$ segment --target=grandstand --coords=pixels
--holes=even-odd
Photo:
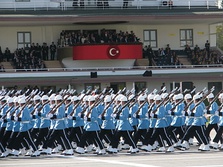
[[[181,85],[185,88],[191,88],[193,84],[198,88],[209,87],[215,85],[217,91],[222,89],[222,51],[216,47],[216,25],[222,22],[222,13],[221,5],[222,1],[218,0],[201,0],[197,1],[193,0],[187,1],[172,0],[172,5],[167,1],[158,0],[152,1],[139,1],[133,0],[128,2],[127,7],[123,7],[123,1],[78,1],[73,7],[73,1],[56,1],[52,0],[38,1],[31,0],[27,2],[11,2],[0,0],[0,45],[3,51],[8,46],[13,53],[17,48],[21,48],[34,42],[41,45],[45,42],[48,46],[53,42],[57,43],[56,61],[44,60],[45,67],[38,69],[18,69],[12,68],[11,64],[7,62],[2,62],[6,73],[1,73],[0,85],[11,88],[15,85],[21,88],[30,85],[37,85],[42,89],[53,87],[56,89],[71,87],[79,91],[83,89],[98,87],[102,88],[108,86],[112,87],[116,90],[125,86],[128,88],[136,87],[141,88],[148,87],[152,89],[164,82],[168,85],[167,89],[171,89],[175,86]],[[142,51],[144,46],[151,45],[154,55],[150,66],[149,57],[144,57],[125,60],[116,59],[96,60],[73,60],[73,45],[61,45],[61,31],[69,32],[73,31],[82,33],[87,32],[96,32],[100,34],[102,30],[113,32],[129,32],[133,31],[142,44]],[[211,57],[194,64],[194,60],[184,51],[187,44],[193,49],[197,45],[204,50],[206,40],[210,40]],[[165,49],[168,43],[171,48],[171,52],[175,52],[176,56],[173,62],[171,56],[161,57],[158,49]],[[144,75],[147,71],[151,71],[150,75]],[[92,72],[96,72],[96,76],[92,77]]]

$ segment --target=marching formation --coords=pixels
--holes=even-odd
[[[220,150],[223,149],[223,140],[222,136],[223,130],[223,89],[215,96],[213,95],[214,87],[208,91],[205,87],[202,91],[195,94],[195,90],[180,92],[180,88],[176,88],[167,94],[165,86],[159,93],[156,89],[149,93],[147,89],[136,93],[133,89],[129,90],[123,89],[114,94],[112,89],[105,88],[102,92],[94,91],[83,91],[78,95],[75,90],[63,90],[58,93],[52,93],[52,91],[45,93],[38,90],[28,91],[21,93],[21,91],[14,91],[2,92],[0,98],[0,143],[1,159],[10,156],[30,156],[35,157],[44,154],[54,154],[73,155],[75,152],[79,154],[85,154],[94,150],[95,154],[102,155],[107,153],[112,154],[118,153],[123,149],[128,149],[127,152],[131,154],[141,151],[147,151],[172,152],[176,149],[184,150],[189,149],[194,138],[198,140],[199,150],[208,152],[211,148]],[[213,128],[216,132],[216,136],[212,139],[209,134]],[[207,98],[208,104],[206,107],[204,102]]]

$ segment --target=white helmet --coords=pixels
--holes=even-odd
[[[79,99],[79,97],[75,96],[73,96],[71,100],[74,102],[74,101],[78,101]]]
[[[141,95],[136,99],[139,101],[144,101],[145,100],[145,96]]]
[[[189,99],[193,99],[192,98],[191,94],[186,94],[184,98],[185,100]]]
[[[178,100],[183,99],[183,94],[180,93],[180,94],[175,95],[175,100]]]
[[[41,99],[42,100],[48,100],[50,98],[46,95],[43,95]]]
[[[95,97],[93,96],[88,96],[88,97],[87,101],[91,102],[89,101],[95,101]]]
[[[210,93],[207,97],[207,98],[211,99],[209,98],[214,98],[214,94],[212,93]]]
[[[34,101],[39,100],[42,98],[38,95],[35,95],[33,99]]]
[[[51,101],[55,100],[55,94],[52,94],[49,98],[50,102]]]
[[[147,97],[148,100],[153,100],[154,98],[154,94],[149,94]]]
[[[105,104],[106,102],[110,102],[111,100],[111,96],[110,95],[106,95],[106,97],[104,99]]]
[[[200,98],[200,95],[199,94],[195,94],[193,97],[193,100],[196,100]]]
[[[221,93],[218,97],[219,99],[223,99],[223,93]]]
[[[162,93],[161,97],[163,98],[161,99],[165,99],[168,95],[168,93]]]
[[[20,98],[18,101],[19,104],[23,104],[27,102],[26,101],[25,98]]]
[[[160,100],[161,100],[161,96],[159,95],[155,95],[154,98],[155,101]]]
[[[62,100],[62,96],[60,95],[56,95],[55,98],[55,100]]]
[[[120,101],[127,101],[128,100],[126,96],[122,95],[122,98],[121,96]]]
[[[13,98],[9,97],[7,100],[7,103],[12,103],[13,102]]]

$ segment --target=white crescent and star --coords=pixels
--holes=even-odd
[[[111,48],[109,51],[109,55],[113,56],[112,57],[116,56],[119,52],[116,48]]]

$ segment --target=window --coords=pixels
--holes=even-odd
[[[135,92],[137,93],[142,90],[145,90],[146,88],[146,82],[135,82]]]
[[[193,30],[191,29],[181,29],[180,32],[180,45],[181,47],[185,47],[186,45],[190,45],[188,46],[193,47]]]
[[[29,32],[18,32],[17,35],[17,48],[26,48],[24,47],[28,45],[30,48],[31,42],[31,33]]]
[[[157,30],[144,30],[144,45],[150,45],[152,48],[156,48],[157,46]]]
[[[215,88],[213,93],[214,95],[218,94],[218,91],[219,93],[222,89],[222,82],[208,82],[208,90],[210,90],[214,85],[214,89]]]

